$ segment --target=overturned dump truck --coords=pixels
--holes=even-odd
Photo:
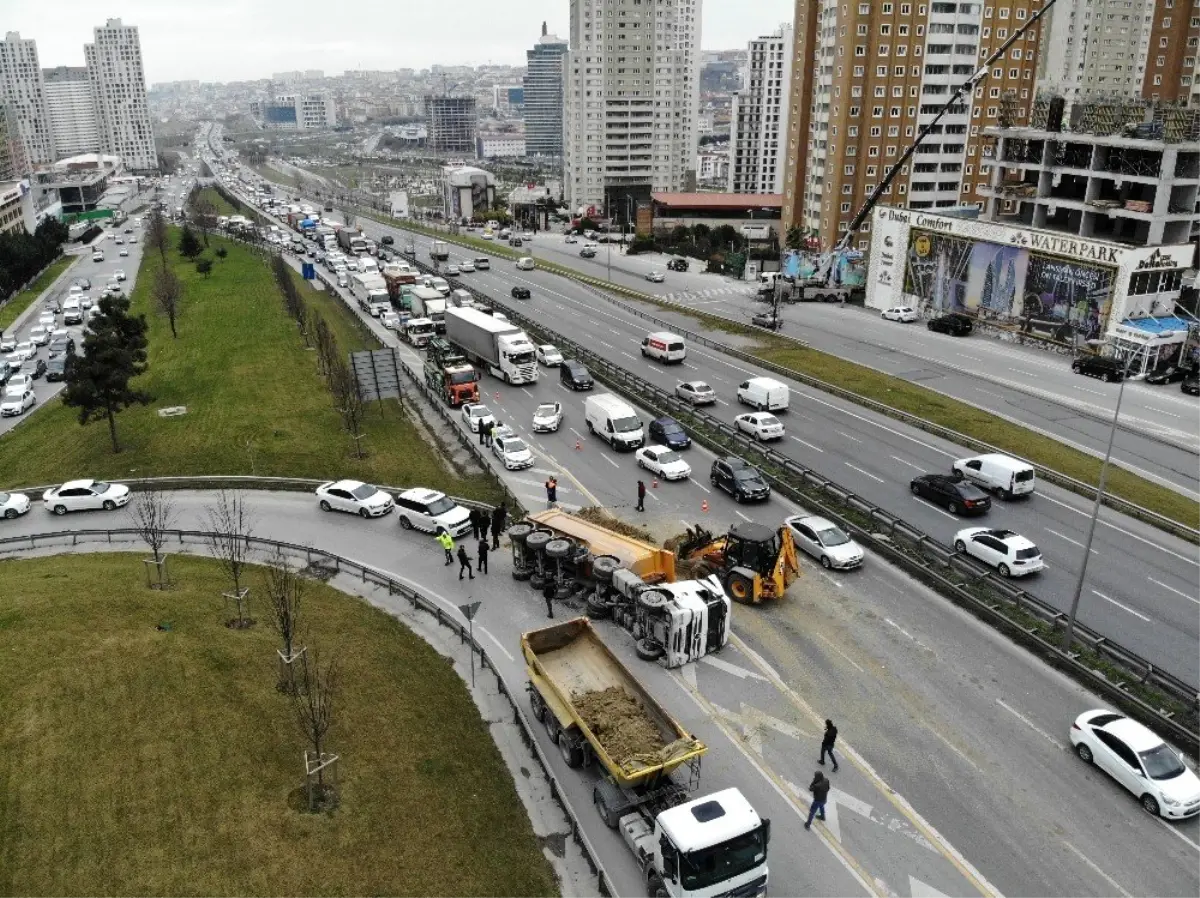
[[[523,634],[521,641],[533,717],[542,722],[569,768],[583,768],[598,762],[605,774],[593,786],[593,803],[606,825],[618,830],[641,870],[650,896],[765,896],[768,880],[767,851],[770,829],[738,789],[730,788],[696,800],[688,797],[700,784],[700,759],[707,747],[677,723],[598,637],[589,619],[580,617]]]

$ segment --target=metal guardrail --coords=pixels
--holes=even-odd
[[[337,573],[346,572],[358,576],[361,582],[388,589],[389,596],[400,595],[409,601],[414,610],[421,610],[433,616],[438,624],[451,630],[478,655],[481,669],[492,671],[498,689],[508,701],[523,741],[539,764],[549,784],[550,793],[562,809],[569,823],[572,837],[581,850],[597,880],[598,892],[605,897],[615,895],[611,880],[567,796],[536,740],[530,723],[508,684],[504,680],[485,647],[473,637],[471,629],[447,613],[436,602],[379,570],[336,554],[293,543],[252,536],[246,540],[249,549],[276,550],[305,560],[306,565],[332,566]],[[60,545],[67,539],[73,548],[81,542],[142,542],[137,528],[116,528],[108,530],[76,530],[0,538],[0,553]],[[203,545],[212,534],[206,531],[172,529],[164,531],[181,546],[191,542]],[[271,480],[310,483],[286,478],[264,478]]]
[[[1195,719],[1200,710],[1200,694],[1186,682],[1079,622],[1074,626],[1077,639],[1088,651],[1125,672],[1128,680],[1115,679],[1081,661],[1077,653],[1065,653],[1028,624],[1000,610],[1004,605],[1048,624],[1056,632],[1065,625],[1066,615],[1041,599],[932,538],[923,531],[799,463],[743,435],[734,428],[526,317],[509,304],[468,288],[479,299],[504,307],[509,319],[529,331],[542,334],[583,361],[595,376],[640,404],[657,411],[668,412],[690,426],[692,437],[716,452],[755,456],[773,487],[790,498],[835,519],[881,555],[959,603],[965,605],[1076,678],[1129,708],[1130,712],[1171,733],[1200,754],[1200,733],[1195,732]],[[1189,721],[1181,724],[1174,713],[1157,708],[1129,690],[1130,682],[1159,691],[1184,707]]]
[[[993,452],[1012,455],[1010,451],[869,398],[808,374],[770,362],[752,354],[680,327],[614,297],[611,293],[620,293],[643,302],[672,305],[684,314],[697,314],[698,310],[655,297],[578,272],[555,263],[539,261],[538,265],[545,270],[569,278],[592,288],[605,299],[628,313],[659,326],[666,327],[705,347],[830,394],[979,453]],[[1102,503],[1118,512],[1142,521],[1194,544],[1200,544],[1200,529],[1196,529],[1105,491]],[[1094,501],[1097,493],[1096,487],[1040,464],[1022,459],[1035,468],[1039,478]],[[764,334],[794,343],[797,348],[808,348],[808,344],[795,338],[762,330]],[[750,325],[707,312],[700,312],[705,316],[719,319],[746,329],[754,329]],[[461,246],[467,246],[447,233],[444,238]],[[398,223],[393,227],[425,233]]]

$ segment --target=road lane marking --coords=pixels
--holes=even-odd
[[[766,682],[767,678],[763,675],[731,663],[713,655],[704,655],[699,658],[700,662],[708,665],[740,679],[752,679]]]
[[[836,431],[840,435],[856,443],[861,443],[864,441],[856,437],[850,435],[842,431]]]
[[[916,438],[900,432],[849,410],[841,408],[833,403],[821,399],[815,395],[807,395],[803,398],[809,401],[824,405],[834,411],[859,420],[867,424],[922,446],[945,457],[954,458],[956,454],[943,450]]]
[[[790,440],[791,439],[803,445],[820,453],[825,452],[821,448],[799,438],[794,436],[790,436]]]
[[[1047,527],[1047,532],[1057,536],[1062,539],[1080,548],[1084,548],[1084,544],[1057,531]],[[1089,551],[1093,554],[1099,554],[1098,550],[1090,549]]]
[[[1078,857],[1081,860],[1094,872],[1126,898],[1134,898],[1131,894],[1123,888],[1111,877],[1087,857],[1082,852],[1069,842],[1063,840],[1062,844]]]
[[[1169,822],[1160,817],[1154,818],[1169,831],[1171,832],[1190,846],[1200,851],[1200,844],[1190,839]]]
[[[1059,740],[1047,733],[1014,708],[1007,704],[1001,699],[997,697],[996,702],[1024,723],[1032,730],[1061,752],[1065,749]]]
[[[609,463],[615,468],[621,468],[618,464],[611,459],[606,454],[602,452],[600,456]]]
[[[978,766],[960,749],[951,742],[944,736],[936,730],[927,727],[927,730],[935,736],[971,767],[977,771],[982,772]]]
[[[689,477],[688,480],[701,489],[706,493],[712,492],[708,488],[703,485],[693,477]]]
[[[1150,622],[1150,618],[1141,613],[1095,589],[1092,589],[1091,592],[1098,597],[1141,619],[1146,622]]]
[[[846,466],[869,478],[881,483],[886,482],[881,478],[862,469],[848,462],[843,462]]]
[[[630,353],[626,351],[621,351],[621,354],[631,359],[632,359],[636,360],[635,356],[634,356]]]
[[[889,456],[894,460],[916,470],[924,470],[924,467],[916,464],[894,455]]]
[[[745,521],[749,522],[752,520],[739,510],[735,509],[735,513]]]
[[[1148,577],[1147,579],[1165,589],[1189,600],[1196,604],[1200,605],[1200,599],[1194,596],[1183,592],[1160,581],[1153,577]]]
[[[1100,518],[1098,523],[1132,538],[1162,552],[1184,561],[1194,566],[1200,567],[1200,560],[1183,555],[1116,525],[1108,522]],[[1066,503],[1048,496],[1043,493],[1039,493],[1040,497],[1070,510],[1082,516],[1089,516],[1090,513],[1076,508]]]
[[[865,673],[865,670],[852,659],[837,647],[835,644],[822,634],[817,633],[818,638],[825,642],[833,651],[839,655],[861,673]]]

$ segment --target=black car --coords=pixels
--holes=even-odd
[[[991,500],[987,493],[968,481],[955,479],[953,476],[940,474],[926,474],[913,478],[910,484],[912,493],[948,510],[952,514],[984,514],[990,509]]]
[[[1177,365],[1168,365],[1149,374],[1145,379],[1146,383],[1156,385],[1166,384],[1184,381],[1189,376],[1193,374],[1193,368]]]
[[[391,235],[383,235],[380,240],[381,243],[389,246],[394,244],[394,237]]]
[[[27,360],[20,369],[20,373],[29,375],[33,379],[39,379],[46,373],[47,369],[46,361],[40,358]]]
[[[62,336],[52,339],[48,346],[48,353],[51,358],[68,353],[73,353],[75,350],[75,344],[74,339],[69,336]]]
[[[523,246],[523,242],[521,238],[513,237],[509,241],[509,245],[514,248],[519,248]]]
[[[332,205],[325,205],[324,207],[324,211],[327,212],[331,212],[334,210],[333,209]]]
[[[783,324],[782,318],[775,315],[774,312],[763,312],[754,315],[752,318],[752,323],[757,326],[772,330],[777,330],[781,328]]]
[[[770,495],[770,487],[758,470],[744,460],[734,456],[727,456],[714,460],[710,472],[710,483],[731,495],[738,503],[749,501],[759,501],[768,499]]]
[[[1075,373],[1098,378],[1105,382],[1122,380],[1124,376],[1124,367],[1121,361],[1113,358],[1095,355],[1086,355],[1075,359],[1072,363],[1071,368]]]
[[[1194,371],[1181,382],[1181,391],[1186,394],[1200,396],[1200,372]]]
[[[668,261],[667,266],[668,270],[674,271],[685,272],[689,270],[689,263],[685,258],[677,257]]]
[[[596,250],[588,247],[585,247],[580,250],[579,256],[585,258],[594,258],[596,255]]]
[[[567,359],[560,366],[560,381],[567,386],[576,391],[583,390],[591,390],[594,386],[594,380],[584,365],[578,361]]]
[[[79,286],[82,290],[87,291],[91,289],[91,284],[90,279],[83,277],[74,280],[72,284]]]
[[[927,324],[929,330],[956,336],[964,336],[970,334],[973,329],[973,322],[968,316],[958,313],[950,313],[929,320]]]
[[[511,291],[511,296],[516,299],[529,299],[531,295],[529,288],[521,286],[514,286]]]
[[[668,416],[652,420],[649,426],[649,442],[664,445],[674,450],[690,448],[691,440],[677,420]]]

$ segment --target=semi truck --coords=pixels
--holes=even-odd
[[[416,348],[425,348],[435,335],[434,322],[427,318],[410,318],[404,325],[402,337]]]
[[[344,227],[337,232],[337,237],[339,245],[348,255],[355,256],[366,252],[366,243],[361,231],[356,228]]]
[[[434,240],[431,244],[429,255],[432,260],[440,262],[446,262],[449,258],[449,250],[446,242],[438,240]]]
[[[357,300],[360,308],[364,311],[368,311],[373,317],[379,317],[383,312],[391,309],[391,302],[384,279],[377,274],[370,272],[364,273],[355,273],[350,276],[350,290]]]
[[[411,302],[405,294],[404,287],[413,288],[417,282],[417,275],[410,271],[402,271],[389,264],[382,273],[389,295],[396,308],[411,309]]]
[[[427,385],[434,390],[452,407],[457,407],[466,402],[474,402],[479,400],[478,378],[474,369],[462,354],[443,338],[435,337],[427,345],[426,359],[424,367],[424,377]]]
[[[650,896],[763,896],[767,892],[770,821],[762,818],[739,790],[731,787],[700,798],[689,798],[700,784],[700,760],[707,747],[675,721],[596,634],[588,617],[580,617],[522,634],[521,644],[533,717],[541,722],[569,768],[585,768],[597,762],[605,773],[593,784],[593,804],[606,825],[618,831],[640,870]]]
[[[537,382],[538,376],[535,347],[523,330],[507,321],[502,321],[475,309],[452,308],[445,311],[446,336],[450,343],[460,350],[469,361],[508,383],[516,385]]]
[[[411,310],[414,316],[427,318],[433,321],[438,334],[446,334],[446,300],[438,291],[427,287],[418,286],[410,289],[410,296]]]

